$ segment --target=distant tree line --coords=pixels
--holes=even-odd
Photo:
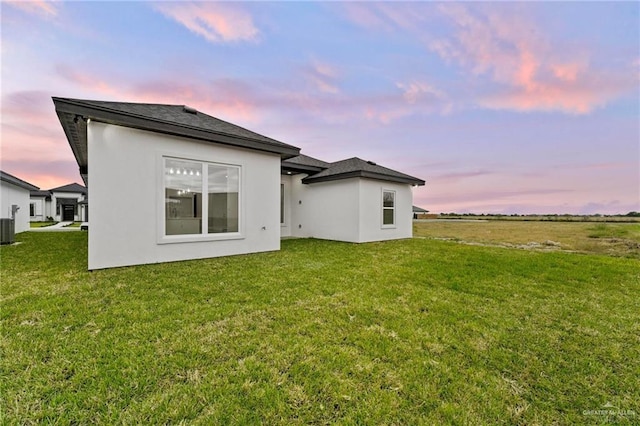
[[[478,218],[500,220],[551,221],[605,221],[609,220],[623,222],[628,221],[637,222],[636,218],[640,218],[640,212],[632,211],[626,214],[607,215],[597,214],[586,215],[564,214],[518,214],[468,213],[457,213],[453,212],[445,213],[440,213],[438,217],[449,218]]]
[[[563,214],[516,214],[482,213],[478,214],[474,213],[457,213],[453,212],[445,213],[440,213],[440,216],[476,216],[483,217],[487,216],[496,217],[543,217],[541,216],[550,217],[576,217],[580,216],[587,217],[591,216],[596,217],[640,217],[640,212],[632,211],[626,214],[604,215],[598,213],[589,215]]]

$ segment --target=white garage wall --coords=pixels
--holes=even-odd
[[[14,225],[16,234],[28,230],[30,226],[29,221],[29,217],[30,191],[12,184],[4,181],[0,181],[0,200],[1,218],[11,218],[12,205],[17,205],[21,208],[16,212]]]
[[[280,194],[280,157],[276,155],[227,147],[193,140],[90,121],[87,126],[88,142],[88,165],[91,199],[89,205],[89,269],[214,257],[245,253],[278,250],[280,246],[279,200]],[[158,230],[162,228],[159,206],[163,206],[164,196],[158,182],[162,182],[162,172],[159,159],[164,155],[217,163],[241,165],[241,227],[242,237],[237,239],[159,244]]]

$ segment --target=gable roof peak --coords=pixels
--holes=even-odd
[[[80,193],[85,194],[87,193],[87,189],[86,187],[74,182],[74,183],[67,184],[59,187],[53,188],[48,191],[52,192],[65,192]]]

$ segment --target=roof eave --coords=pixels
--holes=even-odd
[[[15,177],[15,176],[10,175],[7,173],[8,177],[2,176],[0,176],[0,180],[1,180],[7,183],[21,188],[29,191],[40,190],[40,188],[27,182]]]
[[[315,174],[320,172],[324,170],[323,168],[311,166],[288,163],[283,162],[281,165],[281,170],[284,172],[302,173],[311,174]]]
[[[312,176],[302,179],[302,183],[307,184],[332,181],[353,178],[365,178],[390,182],[407,184],[421,186],[425,185],[425,181],[411,177],[392,176],[373,172],[363,171],[354,171],[350,172],[332,175],[316,177],[317,176]]]
[[[194,139],[277,154],[284,160],[299,155],[300,149],[296,147],[283,146],[249,138],[237,137],[212,131],[174,123],[170,123],[152,118],[119,112],[106,108],[95,106],[89,106],[67,99],[52,97],[57,113],[80,168],[87,165],[86,119],[91,119],[109,124],[117,125],[176,136],[193,138]],[[87,184],[86,174],[81,171],[82,178]]]

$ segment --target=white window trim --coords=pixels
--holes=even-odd
[[[287,227],[287,218],[288,220],[287,209],[288,198],[287,195],[287,185],[286,183],[281,181],[281,198],[280,202],[281,206],[281,216],[282,220],[280,223],[281,227]]]
[[[381,228],[384,229],[394,229],[398,226],[396,225],[397,221],[396,209],[397,203],[397,194],[395,190],[382,188],[381,193],[381,208],[380,212],[381,216],[380,220]],[[384,207],[384,193],[386,192],[393,193],[394,204],[392,208]],[[384,224],[384,210],[393,210],[393,224]]]
[[[244,169],[241,164],[226,163],[205,158],[194,158],[172,153],[159,153],[157,157],[157,163],[156,168],[158,172],[156,181],[157,191],[157,245],[165,244],[232,240],[245,239],[244,226],[244,211],[243,207],[244,203]],[[208,203],[203,202],[202,211],[202,234],[166,235],[165,182],[164,177],[165,159],[171,159],[189,161],[211,164],[216,166],[235,167],[239,169],[238,222],[238,232],[218,233],[209,234],[204,232],[205,228],[204,218],[208,216]],[[205,173],[203,173],[203,200],[207,190],[208,182],[204,177]]]

